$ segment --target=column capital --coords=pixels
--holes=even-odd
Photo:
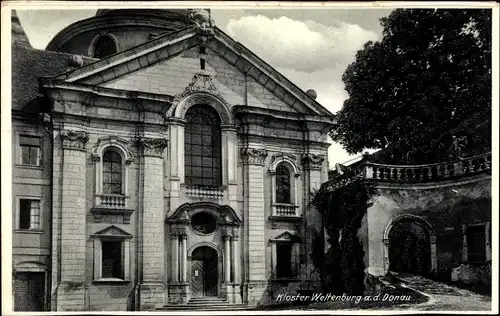
[[[88,144],[89,138],[89,133],[83,131],[65,130],[61,130],[60,134],[63,141],[63,148],[66,149],[80,150],[85,151],[86,147],[87,142]]]
[[[306,169],[321,169],[322,165],[325,159],[325,155],[318,155],[310,153],[307,153],[302,155],[301,159],[303,164]]]
[[[178,235],[180,235],[181,240],[187,240],[187,236],[188,237],[186,232],[182,232]]]
[[[144,137],[144,138],[140,137],[137,141],[139,145],[142,149],[142,155],[147,156],[158,157],[162,157],[162,155],[166,147],[168,142],[167,139],[161,138],[148,138]]]
[[[255,165],[263,165],[264,161],[267,156],[267,151],[264,149],[254,148],[250,148],[246,147],[248,148],[242,148],[240,151],[243,161],[244,164]]]
[[[179,235],[179,233],[177,232],[171,232],[170,234],[170,238],[173,239],[178,239]]]
[[[234,241],[238,241],[239,237],[238,235],[235,235],[231,237],[231,240]]]
[[[227,233],[222,236],[224,241],[229,241],[231,239],[231,235],[228,233]]]

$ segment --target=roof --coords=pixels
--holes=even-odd
[[[12,27],[11,30],[12,37],[11,38],[11,42],[14,46],[14,44],[21,46],[30,48],[31,47],[32,47],[26,34],[22,26],[16,11],[12,9],[11,22]]]
[[[39,78],[41,77],[58,75],[72,69],[72,61],[74,55],[49,51],[35,49],[22,45],[14,44],[12,47],[12,110],[34,111],[39,112],[42,106],[40,102],[42,95],[39,91]],[[94,59],[87,58],[82,58],[85,64]]]
[[[199,45],[198,30],[193,26],[185,29],[159,37],[150,41],[100,60],[87,66],[82,67],[57,77],[47,78],[46,82],[61,80],[73,84],[87,84],[98,85],[135,71],[176,55],[183,51]],[[245,47],[231,38],[215,26],[212,35],[206,44],[208,48],[217,53],[230,64],[242,72],[246,73],[256,81],[265,87],[292,108],[299,106],[306,109],[308,113],[329,118],[333,122],[336,116],[329,111],[303,90],[299,88],[284,76]]]

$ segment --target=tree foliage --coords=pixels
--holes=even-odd
[[[333,140],[341,143],[349,153],[354,154],[367,149],[384,149],[393,162],[422,163],[448,159],[453,136],[467,136],[467,152],[491,147],[491,10],[475,9],[398,9],[382,20],[383,38],[379,41],[366,43],[357,53],[355,62],[349,65],[342,78],[349,96],[338,115],[338,123],[331,133]]]
[[[322,215],[323,226],[328,235],[328,251],[324,254],[324,240],[316,239],[313,246],[312,261],[316,268],[320,273],[323,290],[338,295],[344,294],[359,295],[364,292],[365,267],[363,259],[364,255],[363,247],[358,236],[358,232],[361,226],[362,220],[371,204],[371,198],[376,192],[372,185],[358,180],[346,186],[332,192],[324,192],[320,191],[313,193],[312,203]]]

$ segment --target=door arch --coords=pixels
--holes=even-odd
[[[190,256],[191,260],[191,268],[190,287],[191,297],[203,297],[218,296],[219,273],[218,272],[218,251],[212,247],[206,245],[202,245],[193,249]]]
[[[387,226],[384,232],[384,237],[383,241],[384,247],[384,269],[386,273],[390,270],[397,272],[406,272],[421,275],[434,274],[437,268],[436,239],[435,231],[427,221],[418,216],[406,214],[394,218]]]

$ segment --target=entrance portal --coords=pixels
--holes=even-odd
[[[416,222],[409,220],[404,220],[394,225],[389,233],[389,261],[390,263],[389,270],[399,272],[406,272],[419,275],[427,275],[431,270],[431,250],[430,237],[427,230]]]
[[[192,251],[191,272],[191,297],[214,296],[218,296],[218,256],[216,250],[207,246],[201,246]]]

